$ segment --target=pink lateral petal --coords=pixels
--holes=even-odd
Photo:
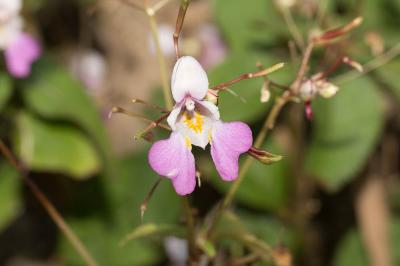
[[[178,133],[173,132],[169,139],[158,141],[153,144],[149,152],[148,157],[149,163],[152,169],[160,175],[171,179],[176,192],[180,195],[186,195],[192,193],[196,185],[195,170],[195,164],[194,157],[192,153],[185,144],[183,137]]]
[[[211,153],[216,168],[223,180],[227,181],[231,181],[236,179],[238,175],[238,159],[241,154],[247,152],[251,147],[253,139],[251,130],[245,123],[239,122],[230,122],[226,123],[220,122],[216,122],[212,130]]]
[[[25,33],[21,33],[17,39],[5,50],[5,54],[6,64],[9,71],[14,77],[21,78],[27,77],[30,73],[32,63],[39,57],[41,53],[41,49],[39,43],[29,35]]]

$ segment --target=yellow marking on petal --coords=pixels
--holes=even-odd
[[[186,112],[184,114],[184,121],[183,121],[189,129],[193,130],[196,133],[201,133],[203,129],[204,121],[204,120],[203,116],[196,112],[194,112],[194,116],[192,116]]]
[[[212,141],[212,136],[211,129],[208,134],[208,139],[210,144]]]
[[[191,141],[189,137],[187,136],[185,136],[185,143],[186,147],[190,150],[192,149]]]

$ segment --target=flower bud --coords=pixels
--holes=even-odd
[[[281,160],[282,158],[282,156],[273,154],[268,152],[267,151],[258,149],[254,147],[251,147],[247,153],[256,159],[260,162],[264,164],[272,164]]]
[[[324,98],[330,98],[334,96],[338,92],[339,88],[335,85],[329,82],[322,80],[320,81],[318,81],[316,85],[317,85],[319,95],[323,97]]]
[[[269,89],[269,82],[265,81],[263,84],[262,89],[261,87],[261,92],[260,101],[263,103],[265,103],[269,101],[271,94],[271,93]]]
[[[218,91],[214,90],[208,90],[207,94],[206,95],[206,100],[216,105],[218,105]]]
[[[301,84],[299,92],[300,94],[300,98],[304,101],[309,101],[313,99],[316,95],[318,91],[315,83],[316,82],[311,79],[307,79]]]

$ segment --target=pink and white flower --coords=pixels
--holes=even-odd
[[[173,71],[171,83],[172,94],[176,103],[167,120],[172,132],[169,139],[158,141],[152,145],[148,157],[151,168],[160,175],[171,179],[176,192],[180,195],[186,195],[192,193],[196,185],[195,168],[195,160],[191,151],[193,145],[205,149],[209,143],[211,147],[211,155],[217,170],[224,181],[234,181],[238,175],[238,159],[241,154],[247,152],[252,144],[252,132],[246,124],[241,122],[221,122],[218,107],[205,99],[209,85],[207,76],[204,70],[197,60],[189,56],[184,56],[177,61]]]
[[[22,6],[21,0],[0,0],[0,50],[4,51],[7,68],[11,75],[18,78],[27,77],[30,73],[32,63],[40,56],[41,50],[38,42],[26,33],[22,32],[23,25],[23,21],[19,14],[21,10]]]

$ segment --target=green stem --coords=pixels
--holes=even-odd
[[[242,166],[241,166],[237,180],[233,183],[220,206],[218,208],[207,233],[207,238],[212,238],[215,229],[224,211],[231,203],[234,197],[251,165],[254,160],[253,158],[249,156],[246,159]],[[255,148],[260,148],[264,141],[270,128],[271,121],[275,120],[279,112],[287,101],[282,99],[287,99],[285,98],[278,98],[272,110],[266,118],[264,122],[263,126],[256,138],[254,145]]]
[[[192,212],[189,201],[187,197],[182,197],[182,203],[184,211],[186,217],[187,229],[187,235],[189,250],[190,258],[195,258],[196,254],[196,247],[195,238],[196,240],[195,233],[195,226],[193,217]]]
[[[167,69],[167,65],[162,51],[158,34],[158,27],[156,19],[154,10],[150,7],[146,8],[146,14],[148,15],[151,29],[152,36],[155,44],[156,48],[157,57],[160,69],[161,78],[164,96],[164,101],[167,109],[172,109],[173,105],[173,104],[170,92],[169,81]]]

